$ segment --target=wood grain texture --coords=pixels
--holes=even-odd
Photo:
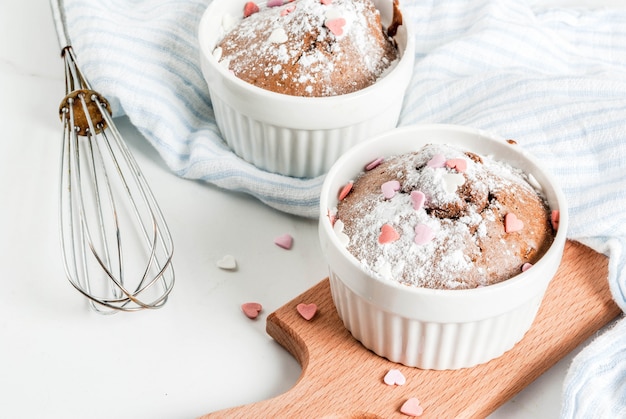
[[[605,257],[578,243],[567,242],[562,264],[549,287],[534,324],[524,338],[512,349],[499,358],[476,367],[450,371],[421,370],[396,364],[378,356],[366,349],[345,329],[334,308],[327,278],[267,317],[267,332],[296,358],[302,367],[301,377],[291,390],[272,399],[207,414],[202,419],[266,417],[280,418],[407,418],[399,411],[402,405],[409,397],[417,397],[424,409],[423,418],[482,418],[495,410],[620,313],[610,294],[607,281],[607,261]],[[384,375],[392,368],[399,369],[408,380],[404,386],[388,386],[383,381]],[[319,310],[312,320],[306,321],[297,313],[296,306],[300,303],[316,303]]]

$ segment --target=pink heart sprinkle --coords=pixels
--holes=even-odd
[[[404,414],[409,416],[416,417],[423,415],[423,408],[421,407],[417,398],[409,398],[402,406],[399,411]]]
[[[368,171],[372,170],[381,164],[384,160],[385,159],[381,157],[374,160],[365,166],[365,170]]]
[[[559,228],[560,214],[559,210],[552,210],[551,215],[551,223],[552,227],[556,232]]]
[[[259,314],[262,309],[262,305],[258,303],[254,302],[247,302],[249,303],[244,303],[241,307],[241,308],[243,312],[248,318],[253,319],[257,318]]]
[[[379,235],[378,242],[381,244],[385,244],[393,242],[399,239],[400,237],[399,233],[389,224],[384,224],[381,228],[381,234]]]
[[[342,188],[339,193],[338,197],[339,201],[343,200],[349,193],[352,189],[353,185],[353,182],[351,181]]]
[[[414,242],[419,245],[423,245],[428,243],[434,239],[435,235],[432,229],[428,225],[424,224],[418,224],[415,228],[415,235]]]
[[[524,263],[521,268],[522,272],[524,272],[531,268],[534,265],[530,263]]]
[[[434,168],[441,168],[445,166],[446,160],[445,156],[442,154],[436,154],[428,161],[427,166],[427,167]]]
[[[396,369],[390,369],[387,373],[384,378],[384,382],[388,385],[390,386],[397,385],[403,385],[406,383],[406,379],[402,373],[402,372]]]
[[[510,233],[519,231],[523,229],[524,225],[523,221],[518,219],[516,215],[513,213],[507,213],[505,216],[504,222],[505,226],[505,231],[506,233]]]
[[[315,315],[317,311],[317,305],[313,303],[307,304],[303,303],[299,303],[296,308],[299,314],[307,321],[312,319]]]
[[[250,1],[250,2],[245,3],[243,12],[244,18],[248,17],[253,14],[259,12],[259,7],[254,2]]]
[[[280,16],[285,16],[291,13],[295,10],[295,5],[290,5],[292,6],[287,7],[281,11]]]
[[[276,245],[282,248],[287,250],[291,249],[291,248],[293,244],[293,238],[291,235],[287,234],[283,234],[275,239],[274,242]]]
[[[410,195],[412,202],[413,208],[417,211],[421,210],[423,208],[426,198],[425,194],[423,192],[419,191],[412,191]]]
[[[457,159],[453,159],[447,160],[445,164],[446,164],[447,167],[456,169],[459,172],[465,172],[467,167],[467,163],[465,159],[459,158]]]
[[[335,212],[330,210],[331,209],[327,209],[327,216],[330,222],[331,226],[335,226],[334,225],[337,219],[336,213]]]
[[[386,199],[390,199],[394,197],[396,192],[400,189],[400,185],[399,181],[395,180],[391,180],[393,181],[388,181],[382,184],[381,186],[381,190],[383,195]]]
[[[328,5],[332,4],[332,0],[321,0],[321,4]]]
[[[268,6],[266,7],[275,7],[282,6],[283,2],[283,0],[268,0],[266,5]]]
[[[346,24],[346,20],[343,18],[335,18],[333,19],[329,19],[324,22],[325,26],[336,36],[341,36],[343,33],[343,28]]]

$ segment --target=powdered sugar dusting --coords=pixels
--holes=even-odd
[[[258,86],[283,93],[309,96],[329,96],[347,93],[361,89],[374,82],[398,60],[398,52],[393,42],[383,34],[378,12],[369,0],[336,0],[326,5],[319,0],[298,0],[276,7],[261,7],[260,11],[240,20],[233,31],[229,31],[217,47],[222,48],[221,59],[228,62],[229,68],[239,77]],[[230,29],[233,25],[230,18],[224,18]]]
[[[384,163],[358,178],[351,193],[338,204],[336,219],[343,222],[341,232],[351,238],[347,248],[361,263],[365,269],[376,276],[414,286],[449,289],[478,287],[501,281],[519,273],[524,263],[534,263],[547,249],[554,236],[549,223],[549,213],[543,199],[528,181],[526,174],[507,164],[444,145],[428,145],[418,152],[400,156],[386,158]],[[504,216],[512,211],[529,226],[519,232],[509,233],[504,232]],[[453,167],[427,163],[437,155],[443,155],[447,159],[463,159],[463,174]],[[384,224],[394,227],[400,237],[395,241],[381,244],[377,241]],[[400,190],[391,198],[385,197],[379,186],[392,180],[400,182]],[[453,190],[447,188],[445,177],[452,174],[462,176],[464,182]],[[422,193],[426,199],[422,206],[415,207],[411,193],[416,191]],[[419,237],[424,231],[433,232],[432,236]]]

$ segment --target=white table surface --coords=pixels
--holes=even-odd
[[[62,128],[56,112],[64,93],[64,74],[47,0],[0,2],[0,118],[3,136],[0,142],[0,342],[0,418],[191,418],[216,410],[269,398],[283,393],[295,384],[301,371],[297,362],[265,332],[265,317],[328,275],[318,244],[316,221],[285,215],[267,207],[252,198],[197,182],[181,179],[170,173],[151,146],[124,119],[117,122],[159,201],[174,238],[176,286],[166,306],[158,311],[102,316],[89,310],[85,301],[67,282],[61,262],[58,227],[58,184]],[[570,360],[571,353],[490,417],[495,418],[553,418],[558,416],[562,382]],[[239,306],[246,301],[259,301],[265,309],[254,322],[243,315]],[[240,267],[235,273],[218,269],[215,262],[227,253],[235,256]],[[288,251],[275,246],[272,239],[286,232],[294,237],[294,247]],[[554,1],[550,3],[585,5],[585,1]],[[618,5],[620,0],[602,2]]]

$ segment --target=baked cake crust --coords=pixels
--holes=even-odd
[[[370,0],[297,0],[274,7],[264,7],[240,21],[220,42],[214,52],[218,60],[238,77],[256,86],[279,93],[291,95],[316,97],[342,95],[360,90],[374,83],[389,70],[399,57],[399,52],[392,38],[388,36],[381,25],[380,15]]]
[[[366,269],[378,276],[414,286],[441,289],[466,289],[494,284],[512,277],[533,264],[548,250],[554,237],[549,210],[545,201],[535,188],[532,178],[507,164],[444,145],[429,145],[417,152],[389,158],[371,170],[364,172],[355,182],[349,194],[339,202],[335,219],[343,223],[343,231],[350,239],[347,248],[362,264]],[[423,194],[421,206],[415,195],[418,191]]]

